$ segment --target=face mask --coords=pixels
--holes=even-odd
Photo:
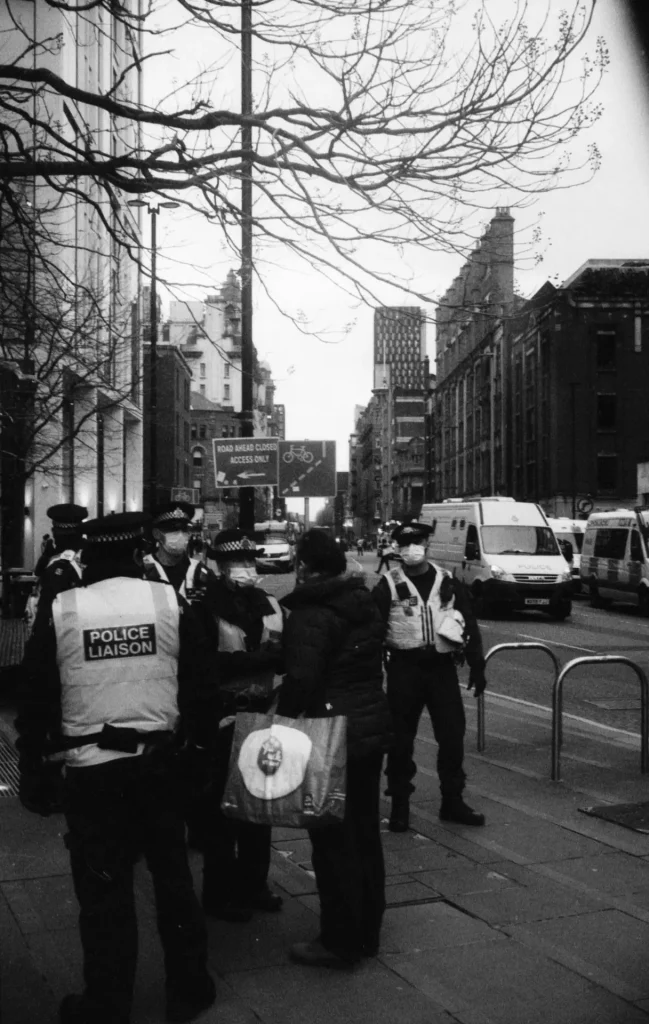
[[[422,545],[411,544],[407,548],[401,549],[400,553],[404,564],[408,566],[414,566],[423,563],[426,557],[426,548]]]
[[[231,566],[227,571],[228,578],[233,582],[242,586],[251,586],[255,584],[257,580],[257,575],[256,568],[252,566],[239,565],[241,566]]]
[[[185,553],[188,547],[189,539],[189,535],[183,531],[172,531],[174,532],[165,533],[161,539],[161,543],[164,550],[168,555],[175,556],[181,555]]]

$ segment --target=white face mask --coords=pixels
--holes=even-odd
[[[227,577],[233,582],[241,586],[253,586],[257,580],[257,572],[254,565],[232,565],[227,568],[226,573]]]
[[[187,550],[189,542],[189,535],[183,531],[172,531],[162,535],[160,542],[165,552],[171,556],[178,556],[184,554]]]
[[[424,562],[426,558],[426,548],[422,545],[412,544],[407,547],[400,550],[400,553],[404,564],[408,566],[415,566]]]

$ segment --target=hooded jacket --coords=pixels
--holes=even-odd
[[[390,716],[383,688],[382,653],[385,626],[378,609],[362,578],[341,575],[333,577],[314,577],[298,587],[280,602],[289,613],[284,632],[285,678],[279,694],[278,713],[290,717],[304,714],[308,717],[347,716],[348,757],[357,758],[375,751],[388,749],[390,736]]]

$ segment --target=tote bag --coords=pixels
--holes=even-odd
[[[226,785],[220,808],[226,816],[253,823],[285,827],[308,828],[340,822],[344,818],[346,787],[346,720],[344,716],[293,719],[273,714],[238,713],[236,717],[235,729]]]

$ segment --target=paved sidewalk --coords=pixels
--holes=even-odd
[[[396,1024],[626,1024],[649,1020],[649,836],[582,814],[580,807],[648,799],[648,778],[639,774],[639,740],[627,734],[607,733],[566,718],[561,783],[550,782],[550,721],[546,713],[492,697],[487,700],[487,745],[483,756],[476,753],[474,700],[467,699],[470,726],[467,738],[468,801],[488,815],[484,830],[439,823],[434,740],[426,726],[418,743],[419,769],[412,830],[404,835],[384,834],[389,908],[386,915],[380,955],[351,974],[293,966],[287,959],[287,946],[317,933],[317,900],[306,834],[279,829],[274,836],[272,882],[286,898],[282,914],[257,916],[249,925],[209,922],[211,967],[218,982],[218,1003],[199,1019],[208,1024]],[[44,820],[24,812],[15,798],[0,800],[3,842],[0,851],[0,940],[2,944],[2,1024],[54,1024],[59,998],[80,986],[80,957],[76,913],[60,817]],[[151,889],[145,870],[137,868],[137,892],[141,924],[140,957],[133,1024],[163,1021],[162,964],[155,928]],[[198,881],[201,857],[192,852],[192,865]]]

